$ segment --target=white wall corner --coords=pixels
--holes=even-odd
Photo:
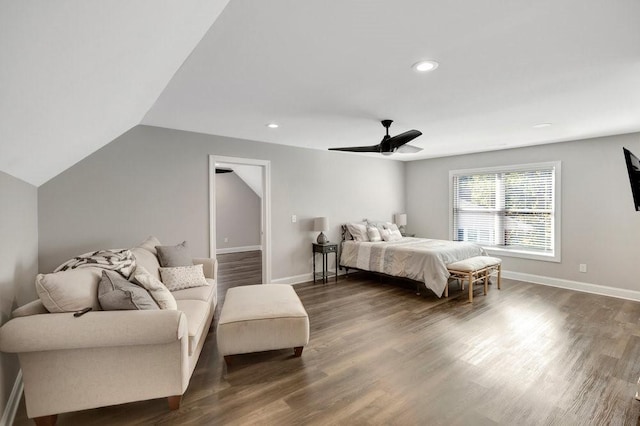
[[[635,301],[640,301],[640,291],[622,289],[606,286],[569,280],[511,271],[504,270],[502,274],[504,278],[555,287],[578,291],[588,293],[600,295]]]
[[[24,385],[22,378],[22,372],[21,368],[18,372],[15,382],[8,400],[3,414],[0,420],[0,426],[11,425],[14,423],[15,416],[23,393]]]

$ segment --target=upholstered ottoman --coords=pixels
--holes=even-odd
[[[309,321],[308,316],[298,296],[290,285],[276,284],[263,284],[261,285],[251,285],[232,288],[227,291],[217,327],[217,339],[218,349],[228,364],[230,355],[288,348],[293,348],[295,356],[301,356],[303,348],[309,341]]]

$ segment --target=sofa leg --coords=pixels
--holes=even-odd
[[[298,346],[300,347],[294,347],[294,356],[297,357],[301,357],[303,350],[303,346]]]
[[[37,417],[33,419],[34,421],[37,426],[53,426],[56,424],[57,418],[57,414],[55,415],[51,415],[39,417]]]
[[[171,396],[167,397],[169,409],[173,411],[179,409],[182,395],[177,395],[175,396]]]

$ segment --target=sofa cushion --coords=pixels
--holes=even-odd
[[[120,274],[112,271],[103,271],[98,290],[98,296],[100,304],[103,310],[155,310],[159,309],[157,304],[145,289],[124,279]]]
[[[130,250],[136,258],[136,263],[137,267],[142,267],[150,273],[154,277],[160,281],[160,274],[159,270],[160,266],[158,259],[155,254],[153,254],[149,251],[140,247],[137,247]],[[134,273],[135,276],[135,270]]]
[[[216,281],[211,279],[206,279],[208,285],[173,291],[171,293],[176,300],[198,300],[208,302],[210,302],[217,288]]]
[[[197,264],[197,265],[174,267],[160,268],[160,272],[164,285],[171,291],[179,290],[188,288],[208,285],[203,272],[203,264]]]
[[[178,310],[183,312],[187,318],[189,341],[189,355],[193,354],[202,335],[204,327],[208,327],[207,320],[211,307],[210,303],[198,300],[177,300]]]
[[[50,313],[44,306],[40,299],[35,299],[37,300],[32,301],[12,311],[12,318],[16,318],[21,317],[41,314]]]
[[[140,248],[150,252],[151,253],[155,256],[157,256],[157,251],[155,247],[161,245],[160,241],[157,238],[153,236],[149,236],[149,237],[138,245],[138,248]]]
[[[58,313],[63,312],[72,312],[81,310],[87,307],[91,307],[95,310],[100,310],[100,305],[98,299],[98,285],[100,281],[102,270],[97,268],[82,268],[47,274],[39,274],[36,278],[36,290],[41,301],[45,308],[50,312]]]
[[[176,246],[156,246],[159,262],[162,267],[169,267],[188,266],[193,265],[192,258],[189,252],[186,240]]]
[[[133,277],[135,283],[141,285],[144,289],[148,291],[151,296],[161,309],[167,309],[176,310],[177,308],[176,300],[172,294],[163,283],[152,275],[143,267],[138,266]]]

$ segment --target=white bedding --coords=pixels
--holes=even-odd
[[[453,262],[480,255],[486,255],[485,251],[479,246],[473,243],[406,237],[399,241],[389,242],[357,242],[349,240],[343,242],[340,258],[340,262],[342,266],[383,273],[388,275],[406,278],[422,282],[440,298],[443,294],[449,275],[446,265]]]

